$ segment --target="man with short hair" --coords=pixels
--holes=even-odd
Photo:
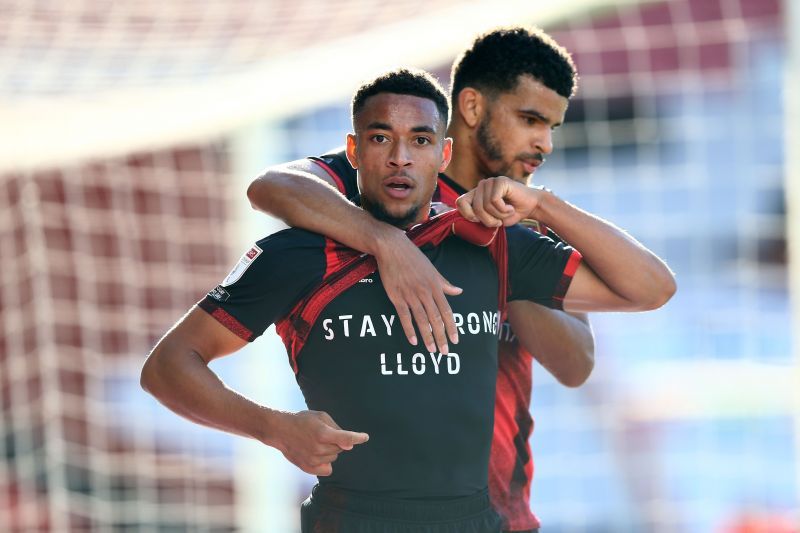
[[[453,112],[447,134],[454,139],[454,154],[446,174],[441,173],[434,199],[454,207],[456,199],[488,177],[505,176],[526,184],[553,148],[551,133],[563,121],[569,99],[576,91],[577,73],[569,54],[542,30],[517,27],[493,30],[477,37],[453,64],[451,86]],[[377,223],[345,200],[357,194],[356,175],[342,151],[273,167],[252,183],[247,193],[254,207],[283,219],[287,224],[319,232],[376,257],[383,282],[412,345],[419,333],[428,350],[447,351],[458,335],[446,297],[461,291],[444,279],[400,231],[390,225]],[[532,512],[529,504],[533,465],[529,439],[534,424],[530,412],[533,356],[564,385],[577,387],[587,379],[594,365],[594,342],[588,319],[584,313],[563,313],[524,300],[509,303],[509,323],[503,325],[499,341],[499,368],[495,407],[495,425],[489,473],[491,500],[504,519],[508,531],[529,531],[539,527],[539,520]],[[524,222],[539,233],[558,239],[547,227],[532,220]],[[412,316],[418,327],[415,332]]]
[[[447,99],[428,74],[399,70],[380,77],[359,89],[353,101],[353,133],[347,136],[347,158],[357,170],[362,204],[374,215],[404,228],[438,269],[471,289],[452,301],[454,316],[462,327],[458,353],[415,352],[407,343],[371,259],[317,234],[292,228],[262,239],[247,251],[233,271],[159,341],[142,369],[142,386],[172,410],[198,423],[257,439],[278,449],[300,469],[319,476],[319,483],[302,508],[302,531],[425,532],[500,532],[502,522],[489,503],[487,478],[496,373],[498,321],[506,300],[525,299],[558,308],[589,310],[645,310],[663,304],[675,288],[665,264],[618,229],[557,199],[554,195],[505,180],[488,180],[460,202],[471,219],[484,218],[499,231],[463,219],[455,212],[428,218],[437,175],[450,162],[451,140],[446,138]],[[272,323],[277,323],[309,410],[287,414],[257,404],[228,389],[207,366],[213,359],[231,354],[262,333]],[[556,228],[575,234],[574,219],[584,226],[592,241],[582,242],[593,270],[582,264],[578,251],[512,224],[533,214],[541,215]]]

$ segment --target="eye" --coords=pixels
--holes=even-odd
[[[423,146],[428,145],[432,143],[431,139],[430,139],[426,137],[416,137],[413,142],[419,146]]]
[[[538,121],[538,119],[534,117],[526,115],[525,114],[522,118],[526,125],[531,126],[536,125]]]
[[[377,143],[384,143],[389,141],[388,137],[382,134],[375,134],[370,137],[371,140]]]

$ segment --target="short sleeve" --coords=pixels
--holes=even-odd
[[[327,173],[331,176],[336,183],[339,190],[346,198],[351,199],[358,195],[357,178],[356,170],[351,166],[347,158],[343,149],[330,152],[318,157],[309,157],[309,159],[322,168]]]
[[[210,291],[197,305],[242,339],[250,342],[262,334],[272,324],[287,314],[295,304],[321,282],[326,268],[324,237],[301,229],[292,228],[275,233],[257,242],[246,251],[222,283]]]
[[[579,252],[562,242],[558,242],[531,229],[518,225],[507,228],[508,250],[509,301],[518,300],[529,300],[558,310],[563,307],[563,299],[582,258]]]

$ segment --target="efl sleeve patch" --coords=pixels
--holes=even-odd
[[[237,282],[255,260],[263,251],[259,246],[254,244],[250,249],[243,254],[239,261],[223,281],[220,287],[227,287]]]
[[[273,234],[252,245],[242,256],[222,283],[210,291],[200,303],[201,307],[234,333],[247,340],[260,336],[271,324],[284,315],[305,292],[320,282],[325,270],[324,237],[298,229],[287,229]]]

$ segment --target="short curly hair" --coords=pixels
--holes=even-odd
[[[389,93],[415,96],[432,100],[435,104],[442,120],[442,124],[447,125],[449,118],[449,100],[444,90],[435,78],[427,72],[419,69],[401,68],[385,73],[359,87],[353,97],[351,106],[353,123],[355,127],[355,120],[357,115],[363,108],[367,99],[381,93]]]
[[[515,90],[520,75],[529,75],[565,98],[569,98],[576,92],[578,76],[574,63],[568,51],[561,46],[549,35],[539,28],[514,27],[498,28],[478,36],[473,42],[459,57],[453,65],[451,76],[452,98],[457,102],[457,97],[465,87],[473,87],[479,90],[496,93]]]

